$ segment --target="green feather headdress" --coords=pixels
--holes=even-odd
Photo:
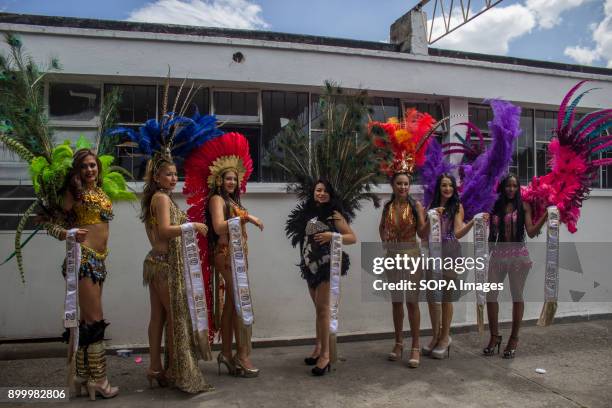
[[[73,148],[68,141],[55,145],[44,102],[44,78],[49,72],[61,70],[57,59],[51,59],[46,67],[41,67],[29,56],[24,53],[21,40],[12,33],[5,33],[5,40],[9,48],[9,56],[0,55],[0,142],[10,151],[29,164],[29,171],[37,199],[24,213],[17,227],[15,237],[15,251],[4,263],[15,256],[22,282],[25,282],[23,265],[22,248],[41,228],[46,228],[47,224],[39,225],[23,244],[21,238],[29,218],[42,210],[46,218],[55,219],[62,211],[62,200],[67,177],[72,167],[73,152],[85,148],[97,150],[101,153],[105,150],[111,150],[107,143],[100,143],[101,137],[111,125],[118,100],[118,94],[112,94],[107,98],[101,110],[99,132],[95,147],[82,135]],[[102,180],[102,187],[111,200],[133,200],[137,197],[128,190],[124,175],[131,176],[126,170],[112,165],[114,157],[107,154],[98,156],[102,165],[100,172]]]

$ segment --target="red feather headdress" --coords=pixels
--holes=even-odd
[[[394,118],[390,118],[386,123],[374,121],[368,123],[369,130],[374,136],[373,142],[377,147],[389,149],[393,153],[393,158],[390,163],[385,163],[381,164],[381,170],[390,177],[398,173],[412,174],[416,168],[422,166],[425,161],[425,153],[429,138],[437,126],[433,117],[426,113],[422,113],[413,108],[407,110],[404,118],[401,122]]]

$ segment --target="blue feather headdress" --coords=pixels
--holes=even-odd
[[[195,113],[191,118],[184,116],[192,97],[199,89],[194,90],[194,85],[192,84],[178,112],[176,110],[185,82],[185,79],[179,89],[173,105],[172,111],[167,111],[168,104],[169,74],[164,91],[162,115],[161,120],[149,119],[136,131],[130,128],[121,127],[110,130],[109,134],[125,134],[133,142],[137,144],[139,152],[150,158],[160,157],[160,159],[171,160],[175,158],[185,159],[191,151],[208,141],[224,133],[216,127],[216,117],[212,115],[201,115],[196,107]]]

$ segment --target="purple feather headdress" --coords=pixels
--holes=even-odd
[[[520,117],[521,109],[507,101],[499,100],[489,100],[494,115],[493,120],[488,123],[492,142],[485,152],[481,155],[470,165],[463,165],[464,181],[462,188],[461,199],[465,213],[465,220],[470,220],[477,214],[481,212],[490,212],[497,198],[497,194],[494,187],[500,179],[506,172],[511,159],[514,141],[520,134]]]
[[[438,177],[442,174],[451,172],[454,166],[444,160],[444,154],[440,145],[434,138],[430,142],[426,152],[426,159],[425,163],[421,169],[421,176],[424,193],[424,205],[427,209],[432,201],[435,194],[435,188]]]

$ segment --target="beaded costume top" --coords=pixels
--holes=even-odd
[[[403,202],[398,204],[395,202],[391,202],[387,210],[383,215],[383,242],[416,242],[416,221],[411,208],[408,202]]]
[[[114,216],[111,201],[104,191],[99,187],[95,187],[94,189],[84,191],[81,199],[74,204],[73,208],[76,215],[76,224],[82,226],[103,223],[108,223]]]

